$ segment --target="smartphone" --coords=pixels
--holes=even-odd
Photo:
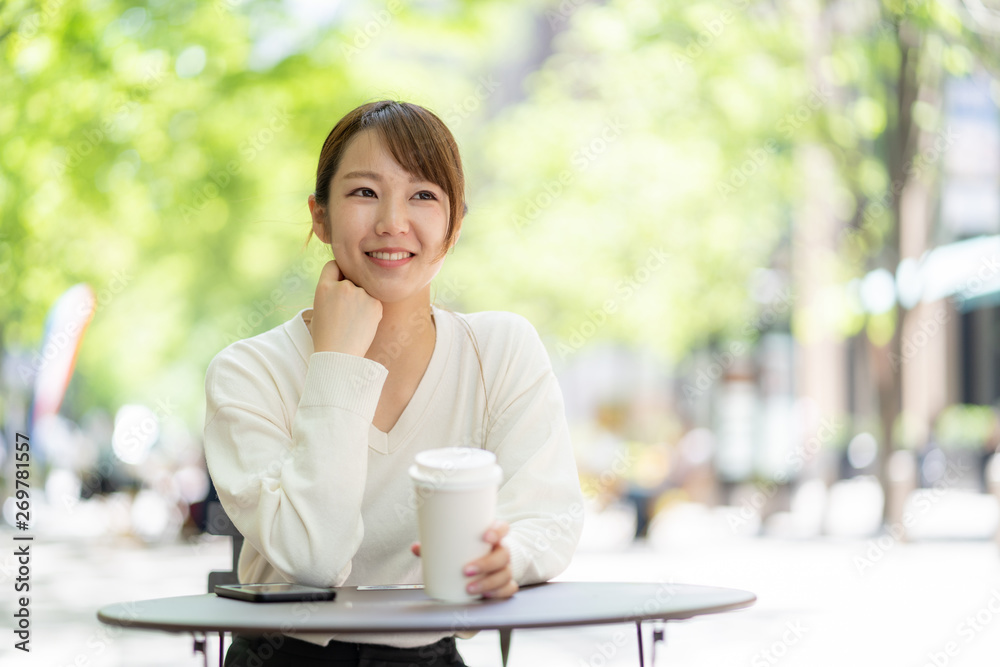
[[[291,583],[255,583],[253,584],[219,585],[215,586],[215,593],[219,596],[254,602],[322,601],[334,600],[336,596],[336,591],[332,589],[315,587]]]

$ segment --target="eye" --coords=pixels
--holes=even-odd
[[[362,187],[355,190],[350,193],[352,195],[359,195],[365,198],[376,197],[375,192],[371,189],[366,187]]]
[[[438,198],[432,192],[428,191],[421,191],[414,196],[422,200],[435,200]]]

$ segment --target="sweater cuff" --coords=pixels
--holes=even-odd
[[[373,418],[388,371],[381,364],[363,357],[330,351],[322,351],[311,354],[299,407],[338,407],[360,415],[370,422]]]
[[[515,540],[504,539],[510,555],[510,564],[512,577],[519,586],[538,582],[529,582],[524,580],[529,562],[527,553],[521,544]]]

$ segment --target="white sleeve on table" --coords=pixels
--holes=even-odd
[[[314,586],[340,586],[351,573],[351,561],[365,534],[360,512],[366,479],[369,430],[388,371],[381,364],[364,358],[335,352],[312,353],[299,403],[289,434],[281,399],[266,367],[245,354],[242,364],[231,355],[220,355],[210,365],[206,374],[207,412],[204,445],[207,464],[222,505],[243,537],[287,580]]]
[[[519,585],[544,582],[561,573],[568,565],[579,540],[583,525],[583,499],[569,433],[561,390],[544,347],[535,330],[525,320],[525,330],[515,343],[515,355],[507,372],[508,379],[489,432],[489,448],[495,452],[504,471],[504,478],[498,495],[497,516],[511,524],[505,543],[511,553],[511,565],[514,578]]]

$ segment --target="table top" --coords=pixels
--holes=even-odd
[[[355,587],[338,587],[336,601],[254,603],[205,594],[112,604],[99,610],[98,617],[102,623],[129,628],[182,632],[236,631],[250,633],[279,632],[411,632],[535,628],[632,622],[655,619],[672,620],[744,608],[756,601],[754,593],[735,589],[668,583],[552,582],[523,587],[511,598],[504,600],[480,600],[470,603],[447,603],[430,600],[422,590],[359,590]]]

